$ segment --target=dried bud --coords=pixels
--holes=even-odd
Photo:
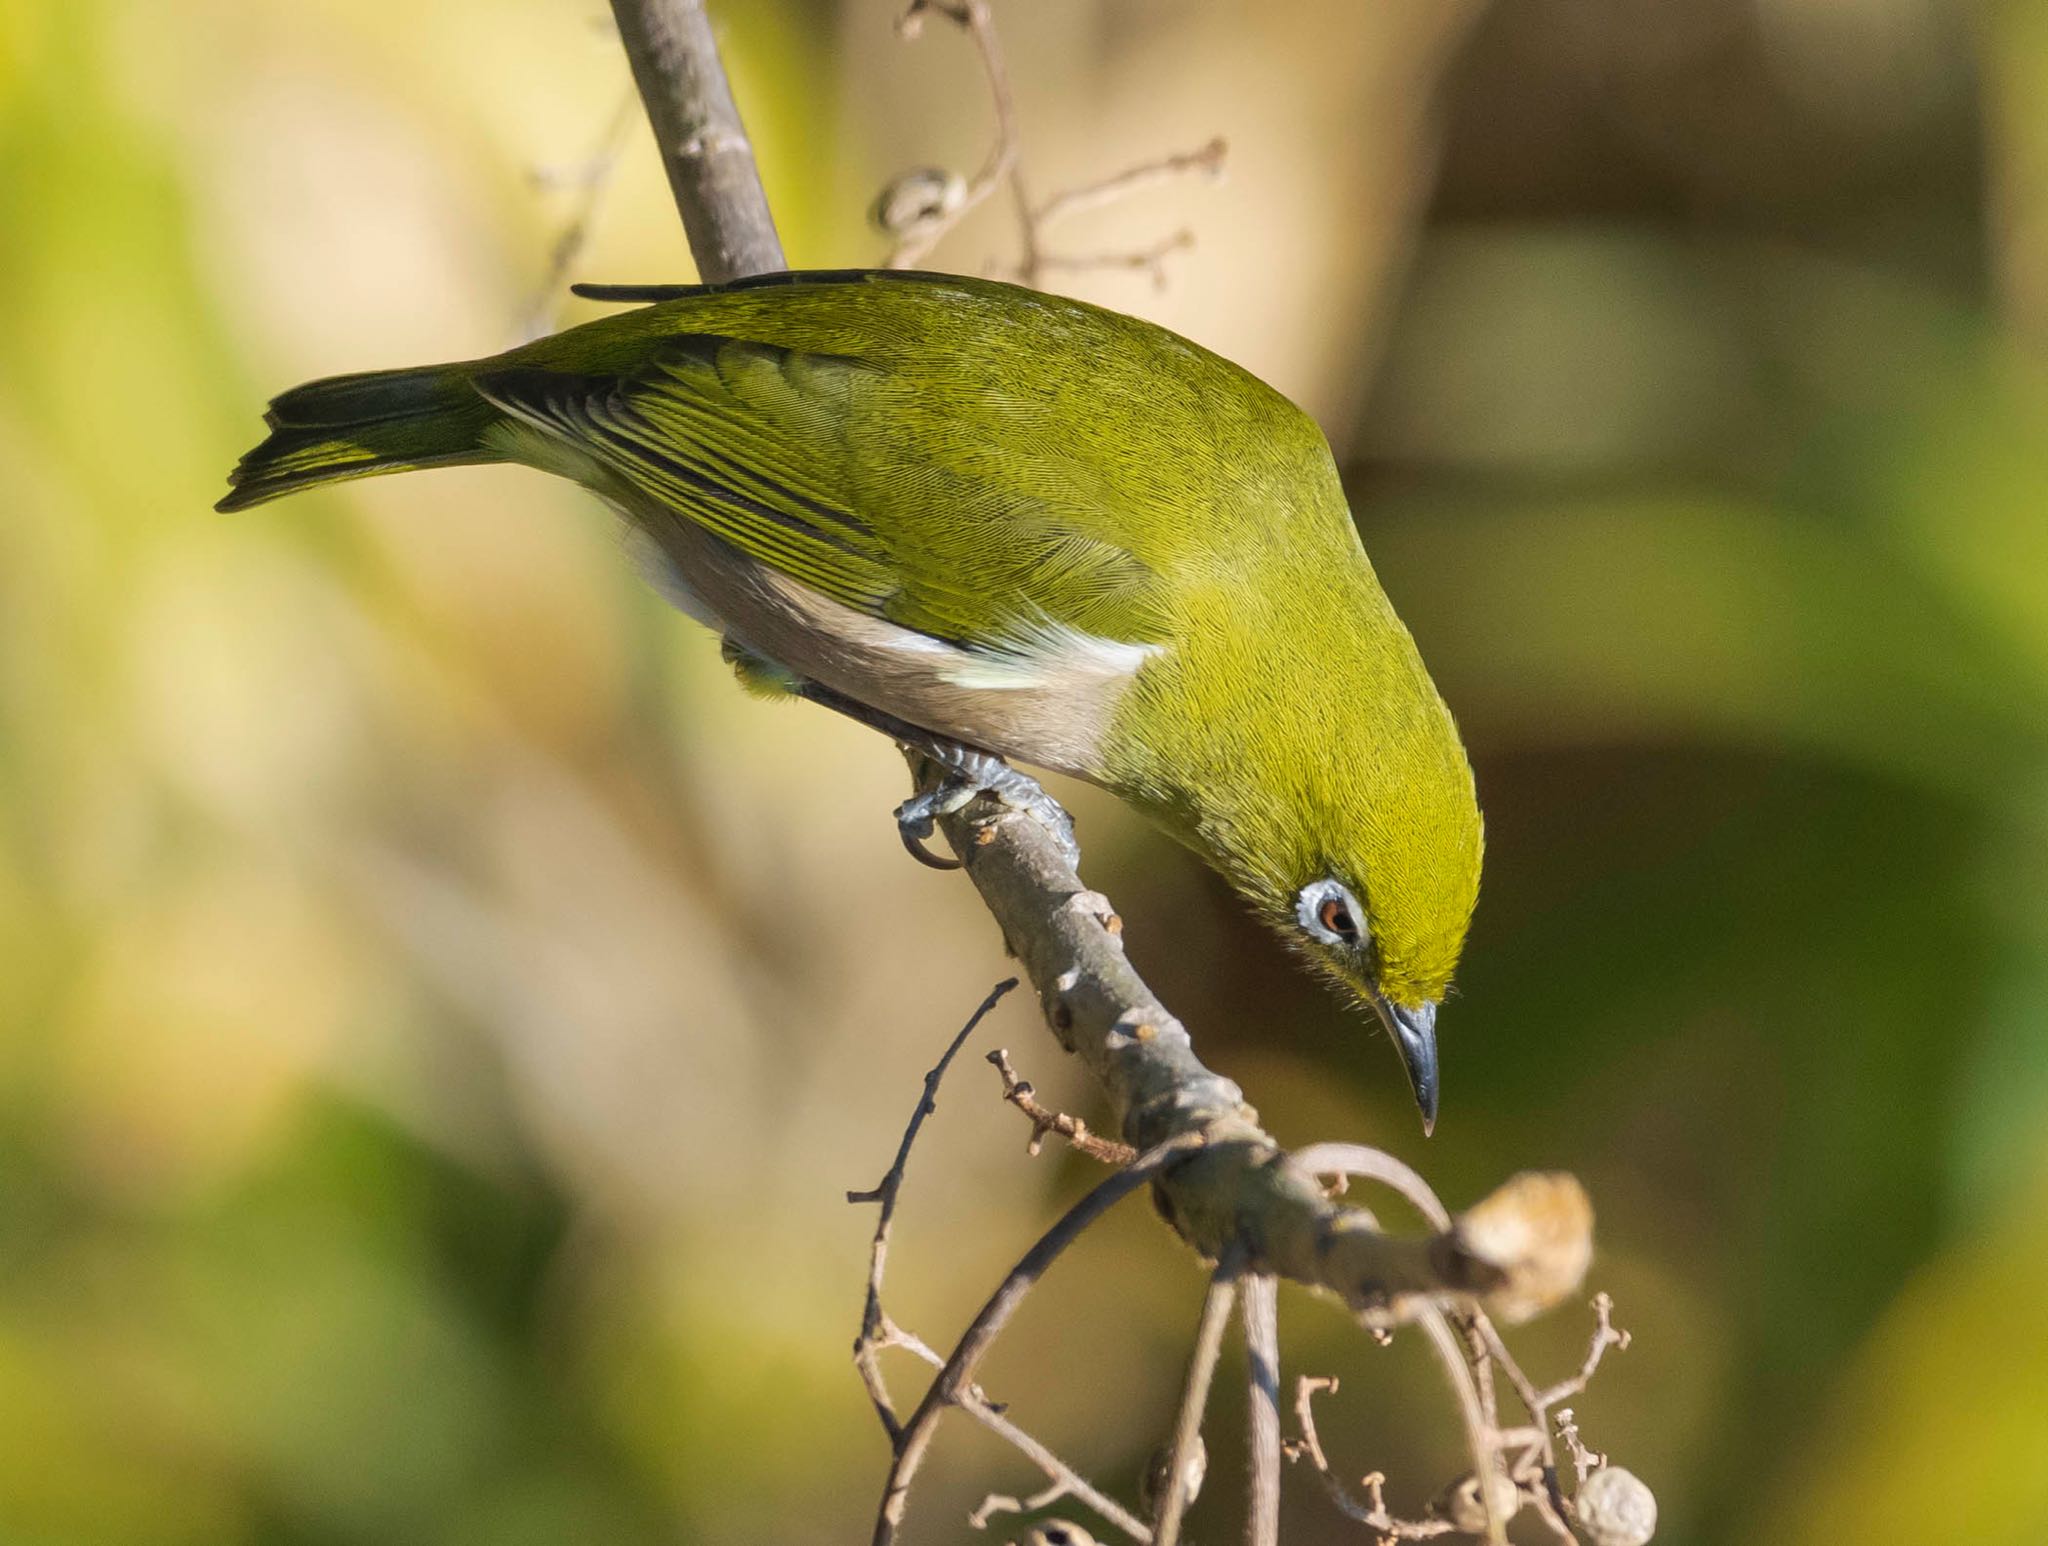
[[[871,222],[881,233],[899,239],[917,234],[949,216],[960,207],[967,194],[966,181],[957,174],[940,168],[924,167],[905,172],[885,186],[868,211]]]
[[[1579,1487],[1573,1501],[1586,1539],[1594,1546],[1645,1546],[1654,1536],[1658,1511],[1654,1495],[1645,1483],[1624,1468],[1608,1466],[1592,1471]]]
[[[1444,1520],[1465,1534],[1483,1535],[1488,1527],[1487,1511],[1479,1489],[1479,1480],[1475,1474],[1468,1473],[1451,1482],[1428,1506],[1430,1516]],[[1519,1509],[1520,1499],[1517,1487],[1505,1474],[1495,1470],[1490,1476],[1490,1488],[1498,1517],[1503,1521],[1511,1520]]]
[[[1146,1515],[1155,1515],[1164,1492],[1166,1472],[1172,1458],[1171,1444],[1155,1450],[1149,1460],[1140,1481],[1140,1500]],[[1181,1483],[1184,1493],[1184,1506],[1191,1505],[1199,1494],[1206,1477],[1207,1459],[1206,1444],[1198,1433],[1182,1468]]]
[[[1591,1261],[1593,1210],[1582,1186],[1569,1174],[1526,1172],[1513,1177],[1455,1221],[1454,1238],[1471,1258],[1501,1274],[1501,1281],[1488,1287],[1484,1297],[1489,1312],[1515,1323],[1548,1308],[1577,1290]]]

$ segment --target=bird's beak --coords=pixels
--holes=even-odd
[[[1375,992],[1372,1000],[1374,1008],[1401,1052],[1422,1117],[1426,1137],[1432,1133],[1438,1110],[1439,1086],[1438,1057],[1435,1033],[1436,1003],[1426,1003],[1414,1009],[1399,1006]]]

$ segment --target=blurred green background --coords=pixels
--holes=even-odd
[[[562,484],[504,469],[396,478],[223,519],[208,509],[269,392],[321,373],[491,352],[578,308],[539,288],[626,79],[596,0],[0,0],[0,1540],[9,1543],[767,1543],[863,1540],[885,1453],[848,1362],[870,1217],[841,1198],[881,1174],[929,1061],[1005,963],[965,883],[908,864],[886,819],[903,771],[886,745],[817,711],[744,700],[704,635],[645,591],[595,506]],[[1600,1208],[1599,1286],[1637,1337],[1577,1406],[1588,1438],[1654,1484],[1670,1542],[2039,1541],[2048,1535],[2048,15],[2045,0],[1586,0],[1402,7],[1343,0],[1016,0],[998,6],[1041,193],[1226,135],[1230,180],[1159,190],[1076,222],[1073,252],[1198,233],[1163,292],[1127,272],[1059,273],[1063,288],[1162,320],[1248,364],[1317,412],[1347,465],[1366,542],[1468,732],[1489,817],[1489,874],[1460,995],[1445,1013],[1445,1121],[1425,1146],[1389,1049],[1250,929],[1214,880],[1098,798],[1077,795],[1094,880],[1120,902],[1138,962],[1285,1138],[1369,1137],[1424,1165],[1455,1206],[1523,1165],[1578,1171]],[[955,35],[897,42],[891,0],[732,1],[728,50],[795,263],[874,262],[864,205],[903,166],[979,163],[989,115],[971,54]],[[988,1375],[1020,1419],[1125,1488],[1162,1431],[1200,1289],[1199,1269],[1135,1206],[1056,1274]],[[1085,1172],[1038,1158],[970,1055],[917,1155],[893,1269],[896,1317],[943,1341]],[[1343,1374],[1326,1433],[1348,1472],[1383,1467],[1410,1509],[1460,1465],[1456,1424],[1413,1338],[1374,1350],[1330,1308],[1283,1300],[1289,1371]],[[689,264],[645,132],[634,122],[573,277],[685,278]],[[964,1427],[943,1439],[916,1538],[960,1540],[970,1504],[1031,1476]],[[1020,994],[986,1030],[1050,1096],[1093,1112]],[[971,273],[1013,252],[1012,225],[991,207],[931,259]],[[1570,1367],[1585,1318],[1563,1311],[1521,1337],[1539,1373]],[[1289,1541],[1356,1540],[1301,1479],[1290,1487]],[[1219,1463],[1197,1538],[1233,1536],[1236,1467]]]

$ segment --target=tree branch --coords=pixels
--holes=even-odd
[[[1276,1282],[1270,1275],[1252,1274],[1244,1283],[1243,1306],[1248,1362],[1250,1481],[1245,1537],[1248,1546],[1279,1546],[1281,1439],[1279,1408],[1279,1347]]]
[[[612,0],[612,9],[639,93],[645,106],[700,277],[710,284],[785,268],[785,260],[752,151],[733,98],[703,0]]]
[[[1174,1428],[1161,1467],[1161,1484],[1154,1505],[1154,1546],[1178,1546],[1183,1518],[1196,1489],[1188,1483],[1197,1463],[1207,1466],[1201,1428],[1226,1326],[1238,1295],[1238,1272],[1235,1262],[1225,1262],[1216,1270],[1204,1300]]]

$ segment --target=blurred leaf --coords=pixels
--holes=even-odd
[[[1763,1494],[1749,1538],[1768,1543],[1823,1543],[1896,1537],[1902,1530],[1985,1546],[2028,1546],[2048,1531],[2048,1470],[2039,1462],[2048,1449],[2048,1339],[2040,1335],[2040,1306],[2048,1300],[2048,1191],[2037,1187],[1984,1232],[1965,1237],[1913,1278],[1834,1388],[1783,1481]]]

